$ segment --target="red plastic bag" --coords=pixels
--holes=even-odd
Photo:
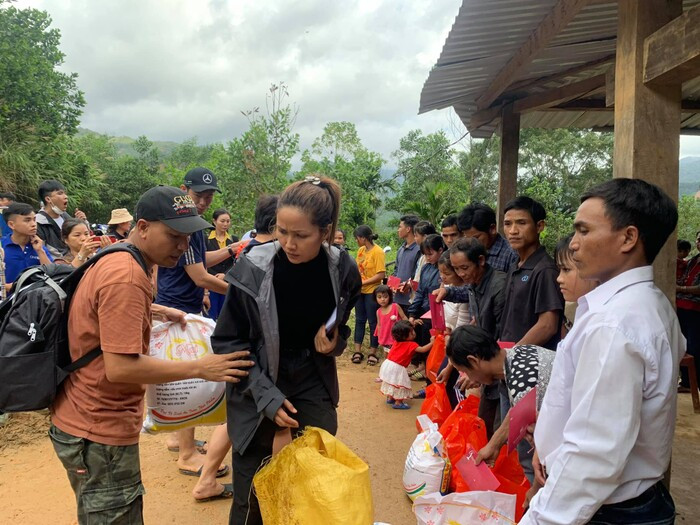
[[[526,493],[530,488],[530,484],[525,476],[522,468],[519,462],[517,450],[513,450],[510,454],[507,454],[507,447],[505,444],[502,448],[493,468],[493,472],[501,483],[500,487],[496,490],[499,492],[516,495],[516,521],[520,520],[524,512],[522,506],[525,500]]]
[[[453,465],[465,455],[468,443],[476,450],[480,450],[488,441],[484,421],[477,416],[479,401],[477,396],[471,395],[459,403],[455,409],[448,417],[440,428],[440,432],[444,437],[446,451]],[[451,492],[466,492],[470,489],[457,470],[453,468],[451,473],[450,488]]]
[[[433,383],[437,382],[437,376],[440,367],[445,357],[445,349],[446,347],[444,335],[439,332],[435,337],[434,342],[426,362],[426,374],[429,380]]]
[[[450,403],[446,392],[446,388],[444,384],[434,383],[426,387],[426,397],[421,407],[420,415],[425,414],[428,418],[439,426],[443,424],[452,411]],[[422,431],[418,422],[416,422],[418,432]]]

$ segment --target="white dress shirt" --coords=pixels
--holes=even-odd
[[[573,328],[558,347],[550,381],[537,422],[534,437],[540,460],[545,466],[548,477],[545,485],[531,501],[530,509],[520,523],[544,525],[587,523],[601,505],[620,502],[635,498],[661,479],[669,464],[676,416],[677,381],[680,359],[686,351],[686,342],[680,330],[676,314],[668,300],[653,283],[652,266],[644,266],[627,271],[604,283],[580,299]]]

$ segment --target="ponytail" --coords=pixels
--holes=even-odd
[[[337,228],[340,209],[341,191],[340,187],[336,181],[327,177],[320,177],[316,175],[310,175],[303,180],[292,183],[282,192],[277,205],[277,210],[286,207],[295,207],[303,211],[310,219],[313,224],[320,228],[328,228],[327,236],[323,239],[331,245]]]
[[[380,237],[378,235],[373,233],[372,229],[366,225],[362,225],[355,228],[353,233],[355,238],[363,238],[372,241],[376,240]]]

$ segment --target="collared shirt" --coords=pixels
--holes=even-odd
[[[29,241],[23,248],[12,241],[11,234],[2,238],[2,248],[4,249],[5,267],[5,278],[7,283],[13,283],[18,276],[27,268],[41,264],[39,256]],[[41,247],[49,260],[53,263],[53,259],[45,245]]]
[[[501,326],[501,340],[509,342],[519,342],[522,338],[537,322],[540,314],[550,311],[558,311],[560,324],[563,316],[564,302],[560,289],[556,281],[559,271],[554,261],[546,252],[545,247],[541,246],[519,266],[517,264],[511,267],[506,281],[505,304]],[[555,334],[542,346],[551,350],[555,349],[560,337],[559,324]]]
[[[539,457],[545,466],[548,476],[546,484],[530,503],[530,509],[520,524],[586,524],[601,505],[621,502],[637,497],[661,479],[669,464],[676,416],[677,382],[679,362],[687,347],[671,303],[654,284],[652,266],[645,266],[629,270],[604,283],[580,299],[575,322],[571,331],[558,347],[549,384],[535,430],[535,441]]]
[[[399,278],[403,283],[414,276],[416,271],[418,260],[421,256],[420,249],[417,243],[413,243],[408,247],[405,241],[399,248],[397,253],[396,262],[393,274]],[[406,306],[410,303],[412,292],[407,293],[398,293],[394,294],[394,302],[401,305]]]
[[[498,233],[496,239],[488,251],[487,263],[495,269],[507,273],[510,269],[519,259],[517,253],[513,250],[508,242]]]

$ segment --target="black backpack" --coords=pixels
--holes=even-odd
[[[72,363],[68,343],[67,322],[71,299],[82,277],[88,269],[104,257],[116,252],[130,252],[147,274],[146,262],[136,247],[127,243],[119,243],[102,250],[78,268],[55,264],[31,267],[23,271],[14,282],[10,296],[0,304],[0,412],[15,412],[36,410],[48,408],[53,402],[60,384],[72,372],[88,364],[102,353],[101,348],[95,348]]]

